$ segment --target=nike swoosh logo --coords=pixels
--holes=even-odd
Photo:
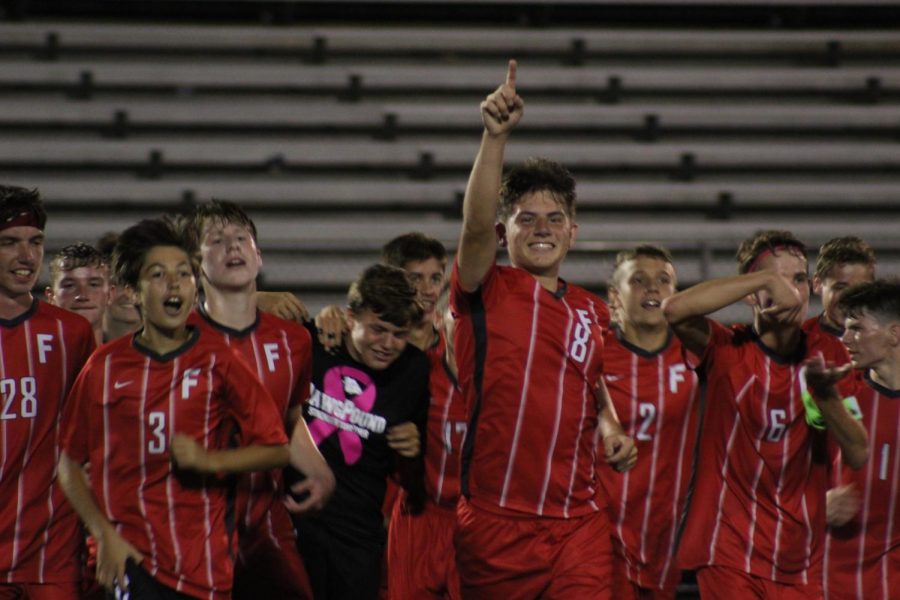
[[[122,382],[118,381],[117,380],[114,384],[114,389],[117,390],[121,389],[131,384],[132,380]]]
[[[607,374],[604,376],[607,382],[614,382],[619,380],[622,379],[623,375],[617,375]]]

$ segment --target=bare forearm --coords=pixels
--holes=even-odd
[[[311,436],[303,418],[296,420],[292,433],[290,443],[290,465],[299,471],[305,474],[310,474],[329,467],[322,456]]]
[[[474,235],[493,235],[502,174],[507,135],[493,136],[484,131],[480,148],[472,169],[466,190],[463,208],[464,233],[470,232]]]
[[[670,324],[675,325],[686,320],[704,316],[726,307],[757,291],[772,286],[773,274],[764,270],[753,273],[716,279],[704,282],[677,293],[665,301],[664,308],[666,318]]]
[[[595,392],[595,396],[598,408],[598,425],[601,438],[613,434],[620,434],[625,433],[623,429],[604,383],[602,379]]]
[[[208,462],[205,469],[197,469],[209,473],[234,473],[254,471],[263,471],[283,467],[288,464],[290,457],[289,445],[251,445],[244,447],[226,450],[212,451],[208,453]]]
[[[458,258],[461,282],[465,289],[472,290],[476,289],[493,260],[496,249],[496,238],[495,225],[502,174],[506,135],[492,136],[485,131],[468,183],[463,204],[463,221]]]
[[[58,470],[59,474],[59,483],[69,502],[90,532],[95,538],[99,538],[107,528],[113,527],[112,525],[100,509],[87,482],[87,478],[81,465],[69,458],[67,454],[62,453],[60,459]]]

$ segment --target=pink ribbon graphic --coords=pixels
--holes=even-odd
[[[327,371],[323,378],[323,390],[326,395],[341,401],[347,400],[343,382],[343,377],[350,377],[358,382],[364,391],[351,399],[356,408],[365,412],[371,411],[376,399],[376,386],[367,374],[357,369],[347,366],[338,366]],[[309,430],[317,446],[337,430],[339,442],[346,464],[353,465],[362,457],[362,440],[358,434],[351,430],[340,428],[319,418],[314,418],[308,425]],[[347,410],[341,420],[349,422],[352,412]],[[338,419],[337,414],[331,416]]]

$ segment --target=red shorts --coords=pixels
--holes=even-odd
[[[64,583],[49,583],[45,584],[27,583],[0,583],[0,600],[79,600],[79,582],[66,582]]]
[[[399,600],[460,599],[460,592],[453,537],[456,524],[456,510],[437,506],[431,502],[426,503],[424,512],[418,515],[410,515],[402,508],[404,495],[402,491],[395,504],[390,521],[386,558],[388,566],[388,597]]]
[[[234,585],[232,595],[235,600],[257,600],[261,598],[277,598],[287,600],[311,600],[313,596],[307,572],[296,545],[296,535],[289,514],[283,505],[277,502],[272,504],[263,525],[252,530],[239,532],[239,553],[235,565]]]
[[[674,600],[677,593],[677,583],[667,586],[662,589],[642,587],[628,578],[625,560],[614,552],[612,562],[612,596],[617,600]]]
[[[823,596],[821,582],[806,584],[784,584],[752,575],[741,570],[723,566],[713,566],[701,567],[696,573],[700,595],[703,600],[765,600],[775,598],[782,600],[820,600]]]
[[[605,510],[570,519],[561,519],[532,516],[513,517],[491,513],[477,508],[461,498],[457,511],[457,527],[455,540],[462,595],[465,599],[507,600],[543,598],[588,598],[600,600],[613,598],[610,586],[612,556],[609,519]]]

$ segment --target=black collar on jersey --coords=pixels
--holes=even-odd
[[[868,385],[881,395],[892,398],[900,398],[900,390],[892,390],[875,381],[871,376],[871,370],[867,369],[864,374],[864,378]]]
[[[750,326],[748,327],[752,339],[763,352],[778,364],[798,364],[804,361],[806,357],[807,339],[806,333],[800,330],[801,339],[797,346],[791,355],[780,355],[763,343],[760,338],[754,327]]]
[[[669,347],[673,338],[673,333],[671,328],[667,328],[667,336],[663,345],[659,348],[653,351],[649,351],[639,347],[629,342],[624,338],[624,334],[618,324],[612,324],[611,328],[620,344],[630,351],[645,358],[654,358],[666,351]]]
[[[253,332],[258,327],[260,319],[260,315],[259,310],[256,311],[254,323],[245,328],[240,330],[231,328],[214,320],[208,313],[202,303],[199,303],[197,309],[201,317],[213,327],[224,333],[233,337],[243,337]]]
[[[824,312],[818,316],[818,323],[821,329],[827,333],[832,335],[838,338],[842,337],[844,333],[844,329],[835,327],[828,323],[825,318],[825,314]]]
[[[562,298],[567,292],[568,288],[568,284],[564,279],[559,278],[558,280],[559,284],[556,290],[552,294],[554,298],[558,300]]]
[[[159,362],[166,362],[186,352],[196,343],[199,338],[200,332],[196,327],[188,326],[190,333],[188,340],[179,347],[172,351],[164,354],[160,354],[150,349],[138,342],[138,337],[144,328],[141,328],[132,335],[132,347],[137,351]]]
[[[29,308],[21,314],[11,319],[0,319],[0,326],[8,328],[12,328],[20,324],[28,319],[37,311],[39,300],[36,298],[32,297],[32,302]]]

